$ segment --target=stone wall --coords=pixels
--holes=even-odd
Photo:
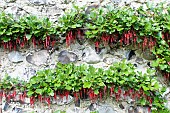
[[[16,16],[21,16],[31,14],[31,15],[35,15],[40,17],[44,17],[45,16],[49,18],[51,19],[49,20],[56,22],[58,17],[62,14],[63,14],[65,10],[67,10],[71,8],[73,3],[79,6],[83,6],[84,5],[89,6],[94,5],[105,6],[109,4],[111,4],[117,6],[122,6],[129,5],[136,8],[142,5],[144,6],[147,1],[152,2],[155,4],[164,1],[166,1],[167,4],[169,4],[170,0],[1,0],[0,3],[0,11],[5,11],[6,13],[10,13],[15,15]]]
[[[92,65],[96,67],[101,67],[105,68],[109,67],[112,63],[122,61],[120,60],[126,59],[137,67],[136,70],[140,71],[145,72],[147,68],[151,68],[149,66],[150,61],[154,59],[154,56],[148,51],[143,51],[137,48],[128,47],[126,48],[117,48],[115,49],[110,47],[100,48],[100,52],[96,53],[94,45],[91,42],[87,41],[81,46],[77,41],[68,48],[66,48],[65,43],[59,43],[58,48],[49,48],[47,51],[39,47],[34,48],[31,46],[27,48],[16,51],[6,51],[0,48],[0,73],[1,73],[0,77],[4,76],[6,73],[12,77],[18,77],[27,81],[31,77],[35,75],[38,70],[50,68],[54,68],[58,61],[65,63],[73,62],[77,65],[83,64]],[[57,18],[64,13],[64,12],[72,7],[72,2],[80,6],[86,5],[87,7],[91,5],[97,5],[104,6],[108,4],[111,4],[116,6],[120,6],[129,5],[132,7],[138,7],[141,5],[145,5],[146,0],[0,0],[0,10],[12,14],[16,17],[26,15],[37,15],[38,17],[42,17],[46,16],[50,18],[51,21],[57,22]],[[114,102],[109,100],[103,104],[100,103],[96,105],[98,109],[107,109],[104,111],[98,113],[133,113],[134,111],[133,105],[129,104],[132,102],[111,103]],[[29,105],[29,98],[26,104],[22,105],[17,103],[13,103],[8,106],[3,103],[2,108],[4,113],[10,113],[18,110],[15,109],[22,109],[22,113],[29,113],[32,111],[36,111],[39,113],[51,113],[52,109],[49,109],[41,105],[40,104],[41,108],[35,106],[35,109],[31,109]],[[78,110],[82,113],[89,113],[88,109],[90,105],[88,100],[86,106],[76,108],[72,102],[68,105],[63,105],[66,107],[62,107],[54,106],[53,110],[62,109],[67,110],[67,113],[79,113],[74,110]],[[139,109],[137,113],[147,113],[145,108]],[[162,1],[160,0],[154,0],[154,4]],[[8,109],[3,109],[5,105]],[[167,5],[169,2],[169,0],[166,0]],[[14,113],[19,113],[18,111]],[[80,103],[83,104],[83,102]]]
[[[77,41],[68,48],[66,48],[65,44],[59,44],[59,48],[52,50],[53,49],[45,50],[40,47],[32,48],[34,47],[29,47],[25,49],[21,49],[18,51],[4,51],[2,48],[0,51],[1,60],[1,64],[0,69],[1,77],[5,75],[6,73],[12,77],[18,77],[20,79],[28,81],[31,77],[35,75],[37,71],[50,68],[54,68],[56,66],[56,62],[60,62],[65,63],[73,62],[77,65],[84,64],[88,65],[92,65],[96,67],[108,68],[110,66],[115,62],[119,62],[124,59],[127,59],[128,62],[130,62],[136,66],[136,70],[146,72],[146,68],[150,68],[148,64],[154,57],[149,52],[140,50],[141,49],[135,50],[137,49],[131,49],[131,47],[125,48],[112,48],[108,47],[104,48],[100,48],[100,52],[96,53],[94,45],[87,40],[84,45],[80,45]],[[2,108],[3,113],[10,113],[12,112],[21,113],[16,111],[22,110],[23,113],[31,113],[32,111],[40,113],[52,113],[56,110],[65,110],[69,113],[90,113],[91,108],[88,107],[92,106],[89,100],[81,101],[79,107],[75,106],[73,102],[71,95],[69,100],[68,105],[61,102],[61,98],[58,99],[57,102],[51,101],[55,103],[53,103],[51,109],[48,108],[47,104],[36,104],[34,109],[30,107],[29,98],[26,98],[24,104],[19,102],[19,97],[13,102],[5,104],[5,100],[3,101]],[[135,112],[135,108],[131,100],[124,101],[118,103],[110,98],[102,103],[100,102],[95,104],[94,107],[101,112],[98,113],[131,113]],[[147,108],[138,107],[138,113],[147,113]]]

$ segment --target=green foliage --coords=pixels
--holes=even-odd
[[[54,111],[53,113],[66,113],[66,111],[56,110],[58,111]]]
[[[35,95],[34,96],[40,95],[44,95],[53,96],[54,94],[54,92],[52,88],[54,87],[54,83],[53,85],[52,80],[54,80],[54,76],[53,78],[54,73],[50,70],[46,70],[44,71],[39,71],[37,74],[37,76],[33,76],[30,80],[29,84],[27,84],[27,88],[29,89],[27,95],[28,93],[28,97],[29,96]]]
[[[152,110],[152,113],[170,113],[170,110],[166,108],[162,108],[164,109],[156,109]]]
[[[137,104],[142,105],[151,105],[152,103],[152,107],[157,107],[155,108],[163,109],[163,104],[165,101],[162,95],[165,90],[165,87],[164,87],[158,82],[156,77],[154,76],[155,71],[150,69],[148,69],[146,73],[142,74],[142,72],[136,72],[134,67],[133,64],[128,63],[124,60],[121,62],[115,63],[106,70],[105,70],[101,68],[96,68],[92,66],[83,65],[77,66],[73,64],[65,64],[57,63],[57,67],[54,69],[50,69],[39,71],[38,70],[37,75],[32,77],[27,84],[23,81],[20,81],[17,79],[12,78],[6,75],[1,81],[0,87],[4,92],[12,90],[12,88],[16,88],[22,92],[26,90],[28,91],[27,94],[30,97],[38,97],[39,95],[46,96],[54,96],[54,93],[58,92],[65,94],[68,92],[74,94],[76,94],[73,92],[79,92],[79,94],[82,89],[85,89],[89,91],[90,94],[99,95],[100,95],[102,91],[104,96],[108,96],[105,94],[109,94],[112,95],[113,93],[117,95],[127,95],[126,92],[129,92],[128,95],[133,97],[134,98],[132,95],[136,95],[135,98],[138,98],[136,102]],[[119,98],[115,98],[118,99],[119,101]],[[110,90],[112,89],[113,91]]]
[[[135,72],[135,68],[132,64],[128,63],[124,60],[124,61],[117,63],[113,64],[109,69],[105,70],[104,70],[100,68],[94,68],[93,66],[89,66],[85,65],[76,66],[73,64],[69,64],[65,65],[60,63],[57,64],[57,68],[53,70],[46,70],[38,72],[37,74],[38,75],[31,78],[27,86],[28,92],[28,96],[36,96],[41,95],[52,96],[54,95],[54,91],[60,91],[79,92],[82,88],[94,90],[94,94],[98,95],[100,91],[106,87],[110,88],[114,86],[115,93],[116,92],[118,92],[119,88],[123,89],[126,91],[130,90],[128,89],[133,89],[133,91],[137,93],[140,89],[141,90],[145,93],[144,94],[151,98],[153,101],[153,107],[157,106],[162,107],[161,103],[165,101],[164,100],[161,96],[161,94],[166,90],[160,84],[154,76],[154,71],[149,69],[148,68],[147,73],[143,74],[140,72]],[[142,98],[137,102],[141,105],[149,105],[148,99],[147,101],[146,98]]]
[[[64,34],[74,29],[82,28],[84,25],[86,18],[84,7],[81,8],[77,6],[72,6],[74,7],[70,10],[66,12],[65,13],[63,16],[58,19],[58,20],[57,28],[59,28],[61,34]]]
[[[152,66],[157,67],[159,67],[160,70],[170,73],[170,62],[169,64],[170,60],[170,56],[169,58],[170,54],[170,50],[168,44],[163,40],[162,40],[157,47],[154,48],[153,51],[154,54],[157,55],[157,59],[156,60],[152,62]]]
[[[3,78],[4,79],[0,80],[0,89],[4,90],[5,91],[10,91],[14,89],[14,88],[20,91],[24,91],[26,87],[26,83],[27,84],[25,81],[21,80],[20,80],[17,78],[12,78],[6,74]]]
[[[56,26],[46,18],[41,19],[34,16],[21,17],[19,20],[15,20],[12,15],[6,14],[3,11],[0,15],[0,40],[3,41],[3,45],[5,49],[7,48],[12,49],[12,48],[16,49],[17,46],[24,47],[25,44],[27,44],[27,40],[32,40],[33,44],[36,45],[40,43],[45,45],[45,47],[50,46],[48,45],[53,43],[50,41],[56,41],[56,37],[53,39],[49,39],[48,35],[49,36],[53,35],[58,37],[61,35],[66,35],[66,43],[68,47],[72,41],[73,42],[77,35],[82,35],[78,37],[80,41],[85,33],[85,38],[90,38],[96,41],[96,47],[99,47],[99,44],[104,44],[105,46],[112,43],[125,46],[131,44],[136,46],[137,42],[143,49],[149,48],[151,49],[155,46],[160,43],[164,35],[169,38],[170,13],[170,8],[165,8],[163,4],[160,4],[155,7],[151,4],[147,4],[147,9],[143,8],[142,6],[135,10],[127,6],[119,8],[115,8],[111,6],[107,6],[106,8],[97,8],[90,11],[90,13],[86,14],[85,7],[81,7],[75,6],[70,10],[66,11],[64,15],[59,18]],[[169,46],[168,38],[165,39]],[[168,10],[164,13],[159,13],[165,11],[165,9]],[[83,27],[86,30],[82,30]]]
[[[44,18],[40,19],[35,16],[28,16],[22,17],[17,20],[15,20],[13,16],[9,14],[5,14],[3,11],[0,15],[0,42],[1,40],[5,50],[6,48],[11,49],[16,49],[18,45],[20,47],[24,47],[24,45],[28,43],[29,40],[35,39],[34,44],[35,45],[36,45],[36,41],[41,41],[45,40],[48,35],[58,35],[56,31],[56,28],[54,27],[52,22],[50,22],[48,18]]]

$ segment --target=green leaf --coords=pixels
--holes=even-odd
[[[140,101],[141,105],[146,105],[146,100],[143,98],[141,98]]]
[[[99,86],[105,86],[105,85],[102,81],[101,83],[100,81]]]
[[[97,20],[99,23],[103,23],[104,19],[101,15],[97,18]]]
[[[43,91],[42,89],[36,89],[35,91],[36,93],[41,95]]]
[[[36,82],[35,78],[31,79],[30,80],[31,85],[32,84],[36,84],[37,80]]]
[[[149,88],[143,85],[142,87],[144,91],[148,91],[149,89]]]
[[[90,88],[92,86],[91,82],[85,82],[83,86],[83,88]]]
[[[48,94],[50,96],[54,96],[54,90],[53,92],[52,88]]]
[[[7,37],[3,36],[5,37],[2,37],[2,40],[5,42],[7,42],[11,40],[11,38]]]
[[[32,36],[31,34],[26,34],[27,41],[28,40],[30,40]]]
[[[98,89],[95,89],[94,92],[94,94],[99,94],[99,93]]]
[[[68,85],[64,88],[67,90],[71,90],[72,88],[72,87]]]
[[[28,91],[27,94],[29,97],[33,95],[35,93],[32,91]]]

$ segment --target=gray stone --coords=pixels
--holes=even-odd
[[[135,107],[133,106],[129,106],[131,107],[127,108],[127,113],[135,113]]]
[[[12,2],[16,2],[16,0],[6,0],[4,1],[8,3]]]
[[[8,102],[4,102],[2,105],[2,109],[5,111],[7,111],[10,107],[9,103]]]
[[[121,59],[115,56],[107,55],[105,56],[104,54],[105,58],[104,57],[103,62],[109,65],[115,63],[116,62],[120,62],[121,60]]]
[[[135,52],[132,50],[128,50],[125,55],[126,59],[129,60],[135,55]]]
[[[67,64],[71,62],[76,62],[78,58],[78,56],[76,54],[72,52],[68,52],[67,50],[64,50],[60,52],[58,56],[58,61],[62,63],[63,64]]]
[[[142,53],[142,50],[141,49],[137,49],[135,52],[136,56],[141,57]]]
[[[111,0],[112,2],[117,3],[121,2],[121,0]]]
[[[51,6],[53,7],[49,7],[47,10],[48,14],[51,15],[59,16],[63,11],[62,9],[58,8],[58,6]]]
[[[164,96],[167,101],[165,104],[165,107],[169,109],[170,109],[170,88],[169,86],[163,94],[163,98]]]
[[[35,5],[55,5],[56,4],[55,0],[29,0],[29,2]]]
[[[28,13],[35,15],[41,15],[42,13],[38,11],[39,10],[34,7],[28,6],[24,6],[22,9]]]
[[[21,56],[23,55],[19,52],[17,51],[13,51],[8,54],[8,58],[11,62],[15,63],[22,62],[24,58],[24,56]]]
[[[109,105],[103,104],[105,105],[100,105],[98,108],[99,113],[119,113],[116,111]]]
[[[136,109],[136,113],[147,113],[143,111],[145,111],[143,107],[138,106]]]
[[[144,50],[142,53],[142,57],[147,60],[153,60],[157,57],[148,49]]]
[[[3,1],[1,0],[0,3],[0,5],[1,3],[0,8],[4,8],[8,5]]]
[[[127,49],[126,51],[125,48],[120,48],[122,49],[117,49],[112,52],[111,54],[114,55],[120,58],[124,58],[122,59],[126,58]],[[114,53],[115,54],[113,54],[113,53]]]
[[[17,66],[14,71],[10,72],[8,72],[8,75],[12,77],[13,78],[17,78],[18,76],[18,78],[23,80],[27,78],[27,77],[22,75],[24,75],[24,70],[25,68],[23,66],[19,67],[21,66]]]
[[[31,3],[37,5],[45,5],[46,4],[46,0],[27,0]]]
[[[4,10],[6,13],[13,14],[15,17],[19,9],[18,6],[15,5],[15,6],[8,7],[8,8]]]
[[[49,54],[47,50],[41,50],[37,52],[36,52],[31,55],[29,55],[26,57],[26,61],[34,65],[39,66],[45,64],[46,64],[47,60],[49,56]]]
[[[136,62],[139,64],[143,64],[144,62],[144,60],[142,58],[138,57],[137,57],[135,61]]]
[[[12,109],[12,113],[24,113],[21,111],[24,111],[20,108],[15,107]]]
[[[87,63],[90,64],[94,64],[99,63],[101,59],[99,55],[97,54],[96,54],[95,50],[90,47],[88,47],[83,50],[82,60]]]
[[[128,107],[128,103],[126,102],[121,102],[119,105],[120,108],[122,109],[126,109]]]
[[[68,99],[67,100],[65,95],[62,99],[58,94],[57,96],[57,100],[56,104],[59,105],[64,105],[65,104],[66,105],[71,103],[72,101],[73,103],[74,98],[70,95],[68,95]]]

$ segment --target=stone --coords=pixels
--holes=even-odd
[[[136,108],[136,113],[145,113],[144,110],[144,108],[139,106]]]
[[[147,60],[152,60],[156,59],[156,56],[148,49],[147,49],[143,51],[142,54],[143,58]]]
[[[34,7],[28,6],[24,6],[22,9],[28,13],[34,15],[42,15],[42,13],[38,11],[39,10]]]
[[[119,113],[113,109],[110,105],[104,104],[102,106],[101,104],[98,108],[98,112],[101,113]]]
[[[137,9],[143,4],[140,3],[132,2],[130,5],[130,7],[135,8],[133,9]]]
[[[169,109],[170,109],[170,87],[168,87],[165,92],[164,92],[162,96],[168,101],[165,103],[165,107]]]
[[[13,14],[15,17],[19,9],[18,6],[14,5],[16,6],[12,6],[5,9],[4,12],[8,13],[9,14]]]
[[[122,60],[116,56],[108,55],[107,54],[105,55],[104,56],[103,62],[109,65],[114,63],[119,62]]]
[[[29,0],[29,2],[35,5],[55,5],[56,4],[55,0]]]
[[[23,69],[24,71],[23,71],[24,72],[23,75],[20,78],[22,77],[24,79],[27,81],[30,80],[31,77],[36,75],[36,69],[32,68],[32,67],[24,67],[24,69]],[[16,69],[17,70],[17,69]],[[24,78],[23,77],[24,77]]]
[[[2,105],[2,109],[5,111],[7,111],[10,107],[9,103],[8,102],[4,102]]]
[[[125,48],[123,48],[114,50],[113,51],[112,53],[115,53],[111,55],[113,55],[123,59],[126,58],[127,49],[126,51]]]
[[[97,108],[97,104],[95,103],[91,103],[88,107],[89,110],[92,111],[96,110]]]
[[[141,57],[142,53],[142,50],[141,49],[137,49],[135,52],[135,53],[137,57]]]
[[[8,3],[12,2],[16,2],[16,0],[6,0],[4,1]]]
[[[68,95],[68,99],[67,100],[65,95],[62,99],[58,94],[57,96],[57,100],[56,104],[59,105],[66,105],[71,103],[74,99],[71,95]]]
[[[80,107],[80,104],[81,100],[79,98],[78,100],[74,102],[76,107]]]
[[[70,50],[75,53],[78,57],[79,62],[81,59],[82,61],[82,54],[85,47],[83,46],[85,45],[81,45],[77,42],[75,43],[70,45]]]
[[[58,8],[58,6],[51,6],[53,7],[49,7],[47,10],[48,14],[51,15],[59,16],[63,11],[62,9]]]
[[[0,3],[0,5],[1,3],[0,8],[4,9],[7,5],[7,3],[1,0]]]
[[[112,2],[117,3],[121,2],[121,0],[111,0]]]
[[[18,51],[11,51],[13,52],[8,53],[8,58],[11,62],[15,63],[22,62],[24,58],[24,56],[22,56],[22,54]]]
[[[23,66],[19,67],[21,66],[17,66],[14,71],[10,72],[8,72],[8,75],[12,77],[13,78],[17,78],[18,76],[18,78],[23,80],[28,78],[25,76],[24,75],[24,70],[25,68]]]
[[[101,60],[100,56],[97,54],[96,54],[95,50],[90,47],[86,47],[83,51],[82,58],[83,61],[89,64],[95,64],[100,62]]]
[[[119,105],[120,108],[122,109],[126,109],[128,107],[128,103],[126,102],[121,102]]]
[[[58,61],[62,63],[63,64],[67,64],[71,62],[76,62],[78,58],[78,56],[76,54],[72,52],[68,52],[67,50],[64,50],[60,52],[58,56]]]
[[[46,4],[46,0],[28,0],[29,2],[35,5],[45,5]]]
[[[127,60],[130,60],[135,54],[134,50],[128,50],[125,55]]]
[[[21,108],[14,107],[12,110],[12,113],[23,113]]]
[[[52,110],[53,109],[47,109],[47,111],[46,109],[44,113],[53,113]]]
[[[32,54],[33,55],[28,55],[26,58],[26,60],[27,62],[32,64],[38,66],[45,64],[46,64],[47,60],[49,56],[49,54],[47,50],[42,50],[38,51]]]
[[[131,107],[127,108],[127,113],[135,113],[135,109],[134,106],[129,106]]]
[[[138,57],[137,57],[135,61],[136,62],[139,64],[143,64],[144,62],[144,60],[142,58]]]

